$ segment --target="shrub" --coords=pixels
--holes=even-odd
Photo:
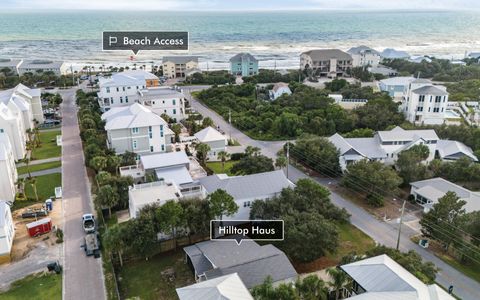
[[[380,207],[384,206],[384,199],[381,195],[377,194],[369,194],[368,196],[367,194],[366,200],[369,205],[376,207]]]

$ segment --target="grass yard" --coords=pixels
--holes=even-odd
[[[184,255],[183,251],[179,250],[176,252],[164,253],[154,256],[147,261],[143,260],[130,262],[124,265],[117,274],[119,283],[120,294],[122,299],[137,299],[148,300],[161,299],[163,300],[178,299],[175,289],[189,285],[194,283],[194,274],[184,262]],[[168,277],[161,273],[167,270],[171,270],[175,271],[174,279],[171,282]]]
[[[57,146],[56,141],[56,136],[61,134],[61,130],[57,130],[55,131],[40,131],[40,139],[41,143],[40,147],[33,150],[32,157],[34,160],[45,159],[55,157],[61,157],[61,147]]]
[[[33,172],[45,170],[55,168],[61,167],[61,161],[56,161],[52,162],[49,162],[41,164],[33,165],[31,165],[29,166],[30,172]],[[21,167],[18,167],[17,170],[19,175],[28,173],[26,165]]]
[[[59,173],[52,174],[40,176],[36,177],[37,181],[36,185],[37,189],[37,193],[40,201],[44,201],[50,197],[55,195],[55,187],[61,186],[62,179],[62,175]],[[27,182],[25,186],[25,193],[28,199],[35,199],[35,194],[31,184]]]
[[[25,299],[48,300],[62,300],[62,276],[55,274],[38,274],[28,276],[18,281],[14,282],[9,290],[3,293],[0,293],[0,300],[14,300]]]
[[[226,161],[225,164],[225,168],[223,171],[222,167],[222,163],[220,162],[208,162],[206,163],[207,167],[211,169],[215,174],[219,174],[224,173],[228,174],[230,176],[235,174],[233,174],[229,171],[236,162],[234,161]]]
[[[352,252],[356,252],[358,254],[363,254],[368,250],[375,247],[375,243],[373,239],[351,224],[338,224],[339,232],[339,246],[336,253],[329,254],[314,261],[309,263],[303,264],[298,263],[294,265],[298,273],[307,273],[316,271],[337,265],[344,256]]]
[[[470,263],[469,264],[463,263],[460,262],[451,256],[447,254],[437,253],[435,253],[435,255],[448,264],[462,273],[478,282],[480,282],[480,267],[478,264],[474,264]]]

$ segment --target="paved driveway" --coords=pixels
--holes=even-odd
[[[480,283],[470,278],[448,265],[431,253],[410,241],[409,236],[418,233],[408,226],[403,226],[401,237],[400,250],[405,251],[414,250],[422,256],[424,260],[432,262],[441,269],[437,276],[436,281],[445,287],[454,286],[454,293],[463,299],[468,300],[476,300],[480,299]],[[371,237],[378,243],[392,247],[396,247],[398,225],[394,222],[386,223],[375,218],[366,211],[353,203],[345,199],[335,192],[331,191],[331,199],[334,204],[340,207],[344,207],[351,215],[351,223]],[[244,146],[252,146],[259,147],[264,155],[274,158],[277,152],[285,142],[269,142],[254,140],[250,138],[237,129],[230,125],[219,115],[194,99],[190,97],[189,91],[200,90],[206,88],[202,86],[193,86],[191,87],[185,87],[186,96],[190,101],[192,107],[206,117],[209,117],[227,133],[237,140]],[[295,182],[301,178],[307,178],[309,177],[293,166],[289,166],[289,179]],[[328,188],[330,179],[311,178]]]
[[[75,93],[73,89],[60,91],[64,100],[62,107],[63,122],[62,127],[63,145],[62,168],[64,215],[64,261],[63,294],[63,300],[78,299],[102,299],[106,298],[101,260],[86,256],[81,246],[85,235],[81,225],[81,216],[85,213],[92,213],[89,185],[88,187],[81,141],[79,135],[78,121],[76,114],[77,110],[74,99]]]

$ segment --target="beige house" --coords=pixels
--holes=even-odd
[[[162,59],[163,74],[168,78],[186,78],[187,74],[199,69],[198,66],[198,57],[194,56],[167,56]]]
[[[311,69],[314,76],[327,76],[325,77],[333,78],[346,75],[347,71],[352,68],[353,60],[351,55],[347,53],[337,49],[319,49],[307,51],[302,53],[300,57],[300,65],[302,69]]]

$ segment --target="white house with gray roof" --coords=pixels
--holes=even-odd
[[[200,282],[231,274],[237,273],[240,278],[248,289],[252,288],[263,283],[266,278],[270,276],[274,285],[293,282],[297,279],[298,274],[295,270],[285,254],[281,250],[270,244],[260,246],[254,241],[244,239],[240,245],[237,245],[236,241],[207,241],[201,242],[183,249],[186,255],[187,264],[193,269],[196,281]]]
[[[14,223],[12,217],[10,206],[6,201],[0,201],[0,263],[7,262],[5,261],[10,261],[10,255],[12,247],[15,234],[15,230]]]
[[[437,143],[436,152],[436,156],[445,161],[453,161],[457,160],[461,158],[467,158],[474,162],[478,162],[478,159],[473,152],[471,148],[462,143],[458,141],[446,140],[439,140]]]
[[[325,76],[331,78],[335,78],[339,76],[344,76],[348,70],[352,68],[352,59],[351,55],[347,53],[337,49],[317,49],[304,52],[300,55],[300,65],[301,69],[311,69],[315,76]]]
[[[408,149],[415,145],[423,144],[429,148],[430,155],[426,160],[427,163],[434,159],[437,143],[439,139],[434,130],[405,130],[398,126],[389,131],[379,131],[375,133],[374,137],[370,138],[345,138],[338,134],[329,137],[329,141],[333,143],[339,151],[340,156],[339,159],[340,165],[343,170],[350,164],[363,159],[382,162],[388,164],[393,164],[396,160],[400,152]]]
[[[467,201],[464,207],[467,213],[480,210],[480,192],[474,192],[442,178],[433,178],[431,179],[423,180],[410,183],[411,187],[411,193],[415,198],[416,202],[424,207],[424,212],[428,212],[432,208],[435,203],[438,203],[438,199],[442,198],[448,191],[454,192],[462,200]]]
[[[380,53],[373,49],[367,46],[361,45],[362,46],[354,47],[350,48],[347,52],[352,56],[352,63],[353,67],[364,67],[368,66],[375,67],[379,64],[380,60],[381,60]]]
[[[59,76],[66,73],[67,66],[61,61],[42,60],[38,59],[39,60],[23,60],[17,68],[19,76],[27,73],[32,73],[34,74],[40,72],[53,72],[57,76]]]
[[[177,294],[180,300],[194,300],[198,299],[207,300],[218,300],[222,299],[227,300],[252,300],[254,299],[236,272],[234,273],[212,279],[176,289]]]
[[[156,87],[154,88],[150,88],[138,91],[139,97],[139,102],[143,105],[151,109],[155,113],[159,115],[166,114],[176,122],[183,120],[185,117],[185,106],[186,98],[181,89],[173,87]]]
[[[0,58],[0,71],[3,69],[8,69],[12,74],[17,75],[18,73],[18,67],[22,62],[22,60],[20,59],[10,59]]]
[[[115,150],[116,154],[122,154],[126,151],[133,152],[139,155],[143,154],[163,152],[169,151],[174,133],[169,129],[166,121],[146,107],[134,102],[131,106],[116,107],[112,108],[102,115],[102,120],[106,121],[105,128],[107,135],[108,147]]]
[[[248,220],[252,203],[256,200],[267,200],[279,195],[284,188],[293,188],[294,184],[286,177],[282,170],[239,176],[229,176],[225,174],[216,174],[198,179],[200,183],[208,194],[215,192],[218,189],[223,189],[233,197],[239,209],[235,215],[228,217],[222,217],[226,220]]]
[[[405,93],[401,108],[407,120],[412,123],[419,124],[436,125],[443,124],[447,118],[446,113],[448,102],[448,93],[445,86],[437,85],[433,85],[428,79],[415,79],[409,83]]]
[[[349,297],[346,299],[359,300],[454,300],[455,298],[449,294],[436,284],[427,285],[420,280],[388,256],[385,254],[365,259],[348,264],[339,267],[352,279],[353,283],[348,291]]]
[[[207,144],[211,148],[207,155],[210,161],[214,161],[218,160],[218,153],[222,151],[227,151],[228,140],[224,135],[214,128],[209,126],[194,134],[194,138],[195,137],[199,143]]]
[[[109,77],[101,77],[99,80],[99,91],[97,95],[100,107],[102,111],[106,111],[113,107],[128,106],[138,101],[140,96],[138,92],[151,87],[155,87],[159,85],[159,78],[153,74],[142,70],[129,70],[124,72],[116,73]]]
[[[271,100],[275,100],[281,96],[285,94],[287,95],[291,95],[292,93],[287,83],[281,82],[279,82],[274,84],[272,89],[270,90],[269,91],[269,96]]]
[[[9,138],[6,133],[0,133],[0,200],[3,200],[12,202],[15,200],[16,190],[16,183],[18,178],[14,155],[13,148],[10,142]]]

